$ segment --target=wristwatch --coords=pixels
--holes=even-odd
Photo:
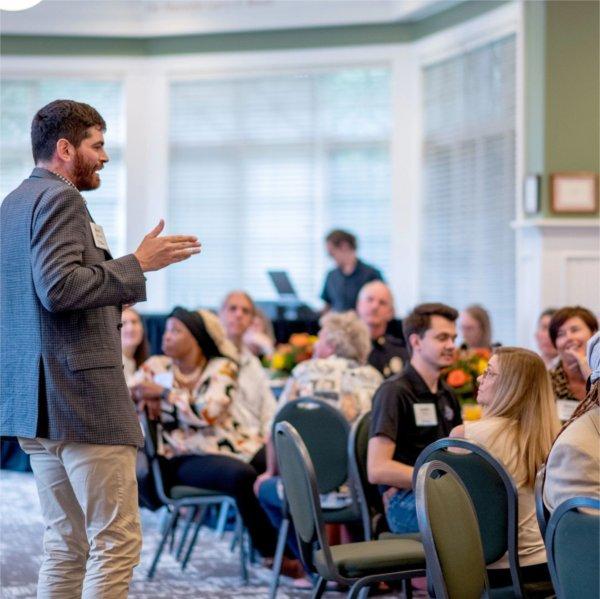
[[[160,395],[160,399],[166,402],[168,400],[171,390],[167,388],[165,388],[161,391]]]

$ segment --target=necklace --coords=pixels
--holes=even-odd
[[[69,180],[63,176],[56,172],[52,171],[49,171],[57,177],[62,181],[68,185],[72,187],[77,190],[77,187]]]
[[[174,373],[175,379],[181,384],[185,386],[189,386],[195,384],[201,376],[203,368],[203,364],[200,364],[189,373],[185,374],[180,371],[179,367],[176,367]]]

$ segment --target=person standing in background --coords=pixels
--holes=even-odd
[[[342,312],[355,309],[358,295],[360,290],[366,283],[376,280],[383,280],[381,272],[376,268],[361,261],[357,256],[357,241],[355,235],[343,230],[332,230],[325,239],[327,251],[336,264],[336,268],[327,273],[321,297],[325,304],[325,311],[331,310],[335,312]]]
[[[45,525],[44,554],[39,575],[37,597],[126,598],[133,568],[139,561],[141,539],[135,471],[136,448],[144,441],[123,373],[120,331],[122,305],[146,300],[145,272],[158,270],[200,252],[200,244],[194,236],[159,236],[165,226],[163,220],[143,239],[136,252],[113,260],[101,226],[93,221],[80,192],[100,187],[99,172],[109,160],[104,148],[105,120],[92,106],[68,100],[57,100],[40,109],[32,120],[31,137],[35,168],[28,178],[4,199],[1,209],[1,315],[0,348],[2,393],[1,412],[2,435],[17,436],[22,447],[30,456]]]

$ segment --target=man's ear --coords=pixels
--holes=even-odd
[[[64,162],[71,162],[75,155],[75,149],[73,145],[67,140],[61,137],[56,144],[55,156]]]
[[[409,336],[408,341],[414,354],[415,350],[419,349],[421,343],[421,339],[419,335],[417,333],[413,333]]]

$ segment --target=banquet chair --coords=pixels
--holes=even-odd
[[[325,531],[323,512],[321,508],[316,474],[308,449],[296,429],[288,422],[281,422],[276,425],[274,439],[281,473],[289,504],[303,563],[309,572],[319,576],[312,597],[318,599],[322,596],[328,580],[351,586],[348,597],[352,599],[358,597],[362,590],[372,584],[382,581],[402,580],[424,575],[424,552],[421,542],[394,539],[357,542],[333,546],[329,545]]]
[[[563,502],[554,511],[549,519],[545,537],[549,569],[558,599],[598,599],[600,595],[600,507],[599,498],[583,497],[574,497]]]
[[[146,413],[141,413],[141,422],[144,434],[144,451],[146,455],[153,479],[156,493],[158,498],[167,509],[169,516],[162,530],[162,534],[147,575],[148,581],[153,578],[161,556],[169,536],[173,539],[175,534],[178,521],[184,508],[190,510],[177,557],[181,556],[189,528],[193,519],[197,519],[197,525],[182,563],[182,570],[187,565],[198,536],[199,529],[203,521],[206,508],[210,505],[218,505],[232,499],[228,496],[216,491],[183,485],[176,485],[167,490],[164,484],[159,456],[156,449],[158,435],[157,422],[148,418]],[[247,582],[246,556],[243,549],[245,543],[241,543],[241,578]]]
[[[291,423],[299,433],[305,444],[313,462],[320,494],[325,495],[336,491],[348,481],[348,462],[347,451],[349,432],[349,425],[339,410],[319,399],[311,397],[304,397],[289,402],[283,405],[276,415],[273,424],[273,439],[276,425],[284,421]],[[338,508],[334,506],[323,510],[324,523],[333,524],[361,523],[361,516],[357,498],[352,487],[350,494]],[[284,493],[282,510],[283,520],[279,530],[269,597],[275,599],[290,521],[284,485]]]

